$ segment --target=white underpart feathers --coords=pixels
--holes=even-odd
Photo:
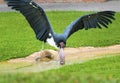
[[[49,34],[50,38],[46,38],[48,39],[46,40],[48,44],[56,48],[57,48],[57,46],[52,35],[51,34],[50,32]]]

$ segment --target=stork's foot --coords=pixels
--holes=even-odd
[[[35,59],[36,62],[39,61],[41,57],[38,57],[36,58]]]

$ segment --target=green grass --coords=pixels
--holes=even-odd
[[[79,64],[67,65],[62,67],[58,69],[53,69],[48,71],[33,73],[14,73],[0,74],[0,83],[120,83],[120,54],[115,54],[117,55],[113,55],[110,57],[101,58],[93,60],[88,61],[84,63]]]
[[[120,83],[120,58],[120,54],[115,54],[117,55],[112,55],[115,57],[110,57],[88,61],[84,63],[79,64],[67,65],[62,67],[58,69],[53,69],[48,71],[33,73],[1,73],[0,76],[0,83]],[[0,12],[0,61],[6,60],[11,58],[24,57],[36,51],[39,51],[41,47],[42,42],[36,40],[35,35],[34,33],[25,19],[22,15],[16,12]],[[116,17],[116,20],[112,22],[114,23],[110,25],[109,24],[109,29],[104,28],[100,30],[101,29],[91,29],[86,31],[84,30],[79,31],[71,36],[68,40],[67,43],[67,47],[71,47],[90,46],[107,46],[111,45],[120,44],[120,27],[119,29],[120,23],[120,13],[117,13],[115,17]],[[53,27],[55,32],[61,33],[67,25],[80,16],[90,13],[91,12],[66,11],[68,12],[62,11],[51,11],[46,13],[49,19],[51,24]],[[46,44],[45,48],[48,49],[55,49]]]
[[[41,47],[42,43],[40,41],[36,40],[35,34],[34,33],[25,19],[20,13],[16,12],[0,12],[0,61],[6,60],[11,58],[24,57],[36,51],[39,51]],[[117,44],[120,44],[120,27],[119,29],[120,23],[120,13],[117,13],[115,17],[116,17],[116,20],[112,22],[114,23],[110,25],[109,24],[109,29],[104,28],[102,29],[92,29],[85,31],[87,30],[81,30],[74,34],[68,39],[67,43],[67,47],[72,47],[89,46],[105,46]],[[90,13],[92,13],[93,12],[88,12],[70,11],[66,11],[68,12],[62,11],[51,11],[46,13],[49,19],[51,24],[53,27],[55,32],[59,33],[63,32],[63,31],[67,25],[68,25],[74,20],[80,16]],[[55,48],[48,46],[50,45],[46,45],[45,48],[46,49],[53,49]]]

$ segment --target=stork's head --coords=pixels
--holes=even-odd
[[[66,47],[66,43],[62,41],[58,43],[58,47],[61,48],[65,48]]]

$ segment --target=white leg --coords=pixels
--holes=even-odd
[[[42,47],[40,51],[42,51],[44,48],[45,43],[43,41]]]
[[[39,52],[39,56],[35,58],[35,61],[38,61],[41,57],[44,47],[45,43],[43,41],[42,47]]]

